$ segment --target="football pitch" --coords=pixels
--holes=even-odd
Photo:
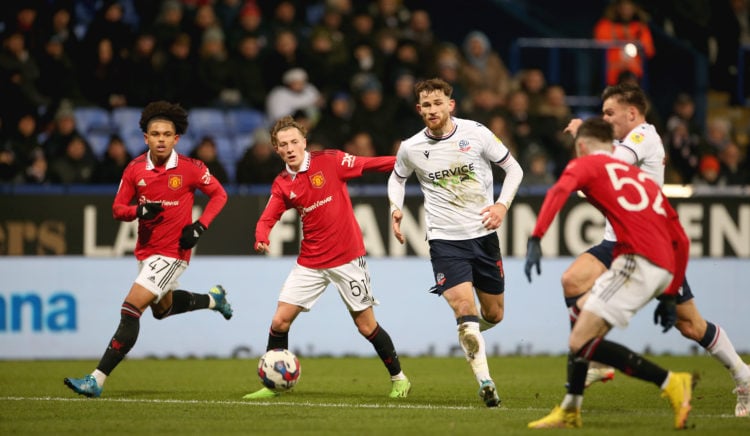
[[[561,356],[539,357],[490,357],[489,364],[503,403],[499,408],[487,409],[476,394],[478,387],[465,360],[459,357],[402,357],[402,367],[413,382],[409,398],[394,400],[388,398],[390,384],[387,373],[376,357],[300,358],[303,376],[294,391],[269,400],[243,401],[242,395],[260,388],[255,359],[125,360],[107,381],[102,397],[94,400],[78,396],[63,385],[63,377],[80,377],[94,369],[95,361],[0,361],[0,435],[115,434],[213,434],[406,435],[512,435],[556,431],[526,429],[526,424],[547,414],[564,396],[565,357]],[[613,382],[596,384],[587,390],[583,411],[583,428],[573,431],[581,435],[643,435],[674,434],[672,410],[655,386],[628,377],[618,372]],[[693,408],[688,422],[691,434],[750,435],[750,418],[734,418],[734,385],[727,371],[714,358],[702,356],[656,356],[651,359],[670,369],[695,372],[701,377],[693,395]]]

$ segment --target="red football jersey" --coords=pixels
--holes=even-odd
[[[135,250],[135,256],[139,261],[156,254],[190,261],[191,249],[182,250],[179,246],[179,241],[183,227],[192,223],[192,210],[196,188],[211,197],[199,221],[207,228],[225,205],[227,198],[226,192],[218,180],[212,177],[207,167],[199,160],[179,155],[174,151],[164,167],[155,167],[145,153],[132,160],[124,171],[113,205],[113,213],[115,220],[130,221],[136,219],[137,205],[148,202],[159,202],[164,209],[154,220],[139,220],[137,244]]]
[[[366,157],[356,156],[337,150],[326,150],[306,153],[305,160],[299,172],[293,175],[286,170],[282,171],[274,180],[271,191],[271,196],[256,226],[255,237],[257,242],[269,243],[269,232],[286,210],[292,208],[296,209],[302,221],[303,234],[298,262],[302,266],[318,269],[330,268],[345,264],[356,258],[365,254],[365,250],[361,230],[355,218],[346,183],[350,179],[361,176],[363,171],[372,171],[387,172],[392,170],[395,162],[395,156],[377,157]]]
[[[641,170],[603,153],[596,153],[575,159],[569,163],[557,183],[548,191],[536,222],[533,236],[542,237],[556,215],[574,191],[581,190],[589,202],[602,212],[612,224],[617,239],[613,253],[615,257],[621,254],[637,254],[648,259],[653,263],[673,273],[676,280],[664,293],[674,294],[682,281],[687,263],[689,242],[679,222],[677,214],[662,194],[658,185]]]

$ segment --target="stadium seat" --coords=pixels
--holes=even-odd
[[[132,157],[135,157],[143,153],[147,148],[144,140],[143,131],[131,129],[125,132],[121,132],[121,136],[125,144],[125,145]]]
[[[96,156],[100,160],[104,158],[107,147],[110,141],[111,135],[110,133],[101,132],[97,131],[93,131],[86,134],[86,138],[93,151]]]
[[[224,112],[220,109],[202,107],[204,108],[194,108],[189,111],[188,118],[189,124],[188,131],[193,137],[198,138],[205,136],[212,136],[216,137],[228,133],[228,126]]]
[[[266,121],[264,113],[254,109],[246,108],[231,108],[227,110],[227,121],[232,134],[239,135],[252,133],[257,128],[264,125]]]
[[[87,135],[92,132],[112,133],[114,127],[112,118],[108,110],[100,107],[75,107],[73,110],[75,120],[78,131],[85,135]]]
[[[124,137],[131,134],[129,133],[134,130],[141,132],[139,124],[142,108],[134,107],[117,107],[112,110],[112,118],[119,134]]]

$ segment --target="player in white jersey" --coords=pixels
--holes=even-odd
[[[602,109],[603,119],[613,125],[616,145],[614,156],[639,167],[661,186],[664,182],[665,154],[661,139],[654,127],[644,121],[648,106],[645,94],[637,85],[621,84],[605,88],[602,95]],[[717,325],[706,321],[697,310],[690,286],[685,279],[674,307],[667,302],[660,302],[654,313],[654,321],[660,323],[665,332],[674,325],[684,337],[695,341],[728,368],[736,384],[735,392],[738,396],[734,415],[744,417],[750,416],[750,369],[737,353],[726,332]],[[578,257],[563,274],[562,281],[566,304],[569,309],[572,324],[580,311],[576,301],[592,287],[595,280],[608,269],[611,263],[615,237],[611,227],[607,221],[603,241]],[[613,368],[598,367],[591,365],[587,385],[599,380],[611,380],[614,374]],[[575,136],[582,121],[574,118],[565,130]]]
[[[500,401],[488,367],[482,331],[502,321],[504,310],[504,275],[497,231],[502,222],[522,180],[523,170],[504,145],[489,129],[477,122],[450,117],[456,102],[451,98],[452,86],[440,79],[429,79],[416,84],[417,109],[427,127],[402,143],[397,154],[394,170],[389,179],[388,188],[394,235],[403,245],[404,237],[400,229],[406,180],[415,173],[425,198],[426,231],[436,285],[431,291],[445,299],[453,310],[458,326],[459,342],[480,386],[479,395],[488,407],[496,407]],[[507,173],[498,200],[494,199],[492,165],[498,165]]]

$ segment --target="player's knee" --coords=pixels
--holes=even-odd
[[[562,274],[561,279],[561,283],[565,297],[570,298],[579,296],[587,290],[581,288],[581,280],[578,273],[572,269],[568,269]]]
[[[501,306],[489,309],[481,308],[481,317],[488,322],[494,324],[500,323],[504,317],[504,310]]]

